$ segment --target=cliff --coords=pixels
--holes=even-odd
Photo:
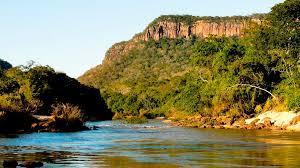
[[[163,38],[175,39],[176,38],[189,38],[193,37],[200,38],[206,38],[212,35],[215,36],[222,36],[231,37],[235,36],[239,37],[243,36],[244,31],[251,22],[254,22],[260,24],[263,17],[264,17],[263,13],[250,16],[243,16],[221,17],[201,17],[186,15],[166,15],[159,17],[149,24],[144,31],[134,36],[131,40],[118,43],[114,45],[107,51],[106,56],[103,62],[105,64],[118,59],[122,54],[127,52],[133,48],[137,47],[140,41],[146,41],[153,40],[157,41]]]
[[[156,19],[141,33],[134,38],[135,41],[142,40],[148,41],[152,39],[155,40],[159,40],[163,38],[168,38],[172,39],[177,38],[187,38],[191,37],[202,38],[206,38],[212,35],[217,36],[227,36],[225,37],[237,36],[239,37],[243,35],[245,29],[249,23],[254,22],[261,23],[262,15],[244,16],[222,17],[200,17],[185,15],[187,16],[181,16],[165,15],[167,16],[162,16]]]
[[[109,63],[109,62],[113,60],[117,60],[119,57],[121,55],[127,52],[133,48],[135,48],[139,45],[133,40],[129,40],[131,41],[125,41],[118,43],[114,44],[106,53],[104,61],[105,62]]]
[[[173,20],[169,18],[165,18],[163,19],[159,19],[152,24],[148,26],[142,34],[138,38],[138,39],[147,41],[151,39],[155,40],[159,40],[162,38],[172,38],[170,39],[179,38],[187,38],[192,36],[200,38],[205,38],[211,35],[222,36],[242,36],[242,31],[246,25],[246,20],[240,20],[232,21],[234,20],[226,21],[213,21],[205,19],[200,19],[192,23],[188,23],[177,20]]]

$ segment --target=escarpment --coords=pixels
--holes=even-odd
[[[243,20],[242,20],[235,22],[228,22],[224,21],[220,22],[212,22],[205,20],[199,20],[192,25],[188,25],[184,23],[180,22],[175,22],[163,21],[159,22],[155,25],[151,26],[146,29],[144,34],[141,35],[140,39],[147,41],[152,39],[155,40],[159,40],[163,38],[168,38],[172,39],[177,38],[186,38],[194,36],[194,37],[201,38],[205,38],[211,36],[209,35],[222,36],[228,36],[226,37],[235,36],[241,36],[243,35],[243,31],[246,27],[247,22]]]
[[[190,15],[184,16],[178,16],[168,15],[166,16],[162,16],[156,19],[141,33],[134,38],[136,42],[136,40],[142,40],[147,41],[152,39],[155,40],[159,40],[163,38],[167,38],[171,39],[178,38],[187,38],[191,37],[202,38],[206,38],[212,35],[217,36],[224,36],[228,37],[235,36],[239,36],[237,37],[243,36],[245,30],[250,23],[254,22],[260,24],[264,15],[243,16],[223,17],[204,17],[188,16]]]
[[[134,36],[131,40],[115,44],[107,51],[106,56],[103,63],[109,63],[115,60],[119,60],[121,54],[127,52],[133,48],[137,47],[140,41],[146,41],[153,40],[157,41],[164,38],[170,39],[183,38],[206,38],[210,36],[221,36],[232,37],[234,36],[239,37],[243,36],[245,30],[250,23],[256,23],[261,24],[263,15],[244,16],[224,17],[209,17],[185,16],[166,15],[158,18],[148,25],[144,31]]]

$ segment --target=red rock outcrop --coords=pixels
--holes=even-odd
[[[147,28],[146,29],[143,34],[141,34],[138,38],[142,40],[148,41],[150,39],[158,40],[162,38],[168,38],[172,39],[177,38],[187,38],[193,36],[200,38],[205,38],[211,35],[220,36],[228,36],[226,37],[235,36],[242,36],[243,34],[243,30],[246,28],[247,22],[243,20],[239,21],[233,21],[225,22],[227,21],[217,22],[213,22],[205,20],[199,20],[192,25],[188,25],[184,23],[180,22],[161,21],[154,25]]]
[[[243,36],[244,31],[247,26],[250,22],[254,22],[259,24],[261,20],[254,17],[206,17],[184,16],[163,16],[153,21],[143,32],[138,34],[134,36],[131,40],[115,44],[109,49],[107,53],[103,63],[109,63],[113,61],[118,60],[119,56],[127,52],[133,48],[137,47],[138,41],[148,41],[152,39],[157,41],[163,38],[175,39],[176,38],[189,38],[193,37],[200,38],[206,38],[212,35],[217,36],[224,36],[229,37],[236,36],[240,37]]]

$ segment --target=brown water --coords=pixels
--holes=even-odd
[[[212,129],[198,129],[175,127],[171,127],[158,121],[152,120],[150,123],[142,125],[127,125],[117,121],[112,121],[89,123],[89,126],[98,125],[100,129],[73,133],[36,133],[13,136],[0,136],[0,160],[15,158],[19,162],[32,160],[45,162],[45,167],[119,167],[147,168],[190,167],[204,167],[204,168],[217,167],[300,167],[300,133],[296,133],[277,131],[222,130]]]

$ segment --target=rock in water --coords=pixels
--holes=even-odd
[[[41,162],[25,162],[19,165],[20,167],[33,168],[43,167],[43,163]]]
[[[3,167],[6,168],[14,168],[18,166],[18,162],[15,160],[4,160],[3,163]]]

